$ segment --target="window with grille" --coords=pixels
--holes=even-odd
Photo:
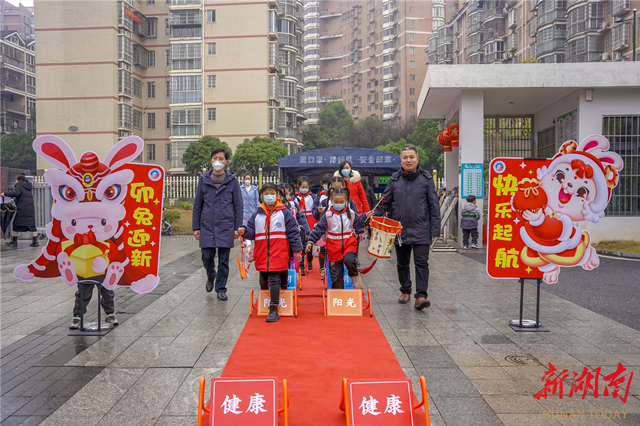
[[[188,76],[172,76],[172,103],[201,102],[202,97],[201,90],[201,75],[190,75]]]
[[[179,109],[171,111],[171,134],[175,136],[178,135],[199,135],[201,132],[201,109]]]
[[[151,130],[155,129],[155,113],[147,113],[147,129]]]
[[[212,56],[216,55],[216,43],[207,43],[207,54],[208,56]]]
[[[165,66],[168,67],[171,65],[171,50],[166,50],[165,53]]]
[[[416,76],[414,74],[410,74],[410,81],[414,81],[416,80]]]
[[[154,98],[155,98],[155,82],[147,82],[147,98],[151,99]]]
[[[631,115],[629,116],[603,116],[602,134],[609,140],[611,145],[610,150],[619,154],[623,158],[624,168],[620,172],[618,186],[612,190],[612,196],[606,211],[606,215],[623,216],[640,216],[640,115]]]
[[[133,93],[133,78],[131,73],[126,70],[120,69],[118,71],[118,93],[131,96]]]
[[[556,131],[555,126],[553,126],[538,132],[538,149],[537,158],[551,158],[557,153],[556,144]]]
[[[142,112],[134,109],[133,112],[133,128],[136,129],[142,129]]]
[[[148,57],[148,67],[155,67],[155,51],[148,51],[149,56]]]
[[[613,27],[613,31],[612,50],[619,50],[624,49],[629,47],[630,33],[629,31],[630,27],[630,22],[624,22],[618,24]]]
[[[166,129],[170,129],[171,127],[171,114],[172,113],[169,112],[165,113],[165,127]]]
[[[207,10],[207,22],[210,23],[215,23],[216,21],[216,10]]]
[[[119,128],[124,128],[129,129],[133,128],[133,110],[132,106],[124,104],[118,104],[118,124]]]
[[[411,88],[409,89],[410,91],[410,95],[415,95],[415,88]]]
[[[410,33],[409,36],[410,41],[415,41],[415,35],[414,33]]]
[[[216,88],[216,75],[208,75],[207,78],[207,87],[210,88]]]
[[[148,144],[147,147],[147,156],[146,160],[149,161],[155,161],[155,144]]]
[[[165,160],[169,161],[170,159],[171,161],[171,143],[167,143],[166,145],[165,143]]]
[[[143,97],[142,96],[141,81],[137,79],[134,78],[133,81],[133,95],[139,98]]]
[[[210,121],[215,121],[216,119],[216,108],[208,108],[207,111],[207,120]]]

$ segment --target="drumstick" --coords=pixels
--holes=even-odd
[[[385,198],[383,197],[382,196],[376,205],[372,210],[371,208],[371,211],[375,211],[375,210],[379,205]],[[366,220],[365,218],[365,222],[369,220],[370,219],[368,216]]]

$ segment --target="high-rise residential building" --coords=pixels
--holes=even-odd
[[[1,31],[0,36],[0,96],[1,100],[0,117],[0,136],[10,132],[27,131],[35,134],[35,125],[31,118],[31,113],[35,108],[36,101],[35,58],[35,40],[23,40],[19,32],[15,31]]]
[[[371,117],[393,124],[401,121],[408,122],[417,118],[417,103],[421,85],[427,70],[425,50],[428,38],[451,16],[457,12],[457,2],[446,0],[421,1],[405,0],[305,0],[304,68],[306,124],[316,124],[323,107],[330,101],[341,100],[354,119],[359,120]]]
[[[200,0],[157,0],[73,1],[55,2],[36,0],[36,32],[44,35],[39,46],[38,77],[42,84],[39,94],[38,133],[59,135],[80,152],[90,149],[102,155],[121,138],[136,134],[145,140],[145,148],[140,160],[161,165],[170,173],[183,173],[182,156],[189,145],[206,135],[218,137],[234,148],[246,138],[260,136],[281,138],[292,154],[301,148],[300,130],[303,89],[301,82],[302,50],[302,2],[298,0],[272,0],[260,3],[248,0],[204,3]]]
[[[469,0],[461,4],[460,11],[443,26],[429,40],[428,52],[429,64],[473,64],[534,62],[547,63],[615,61],[631,60],[633,52],[633,9],[640,9],[640,0],[541,0],[537,1],[521,0]]]
[[[31,8],[25,7],[19,2],[17,6],[5,0],[0,0],[0,31],[17,31],[23,39],[23,40],[28,41],[34,38],[34,16]]]

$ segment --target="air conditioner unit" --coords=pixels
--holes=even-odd
[[[370,92],[374,92],[375,90],[375,88],[370,88],[369,90]]]
[[[356,108],[359,106],[356,104],[351,105],[355,108]]]
[[[603,21],[600,26],[601,31],[602,30],[608,28],[608,23],[605,21]]]
[[[620,52],[616,52],[615,55],[615,59],[617,60],[621,58],[621,54]]]
[[[356,97],[358,96],[358,92],[353,92],[353,96]]]
[[[375,45],[375,41],[373,41],[369,43],[370,46],[374,46]]]
[[[375,30],[373,29],[369,31],[370,34],[374,34],[375,32]]]
[[[355,115],[354,114],[353,119],[358,119],[358,117],[359,116]]]
[[[607,52],[603,52],[605,53],[602,53],[601,57],[601,61],[609,61],[610,59],[610,54]]]
[[[370,58],[371,57],[374,57],[376,55],[374,54],[376,53],[373,52],[369,53]]]

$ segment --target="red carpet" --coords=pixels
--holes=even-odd
[[[314,269],[303,278],[303,290],[299,292],[299,317],[282,317],[277,323],[266,323],[264,316],[258,317],[254,314],[247,322],[223,372],[222,377],[277,377],[279,382],[279,400],[282,407],[282,380],[287,379],[290,398],[289,422],[293,426],[303,425],[316,426],[345,425],[345,414],[338,409],[342,379],[346,377],[352,379],[390,379],[405,378],[404,374],[375,317],[369,317],[368,313],[361,317],[323,317],[322,296],[323,285],[314,258]],[[416,423],[424,422],[424,414],[420,414]]]

